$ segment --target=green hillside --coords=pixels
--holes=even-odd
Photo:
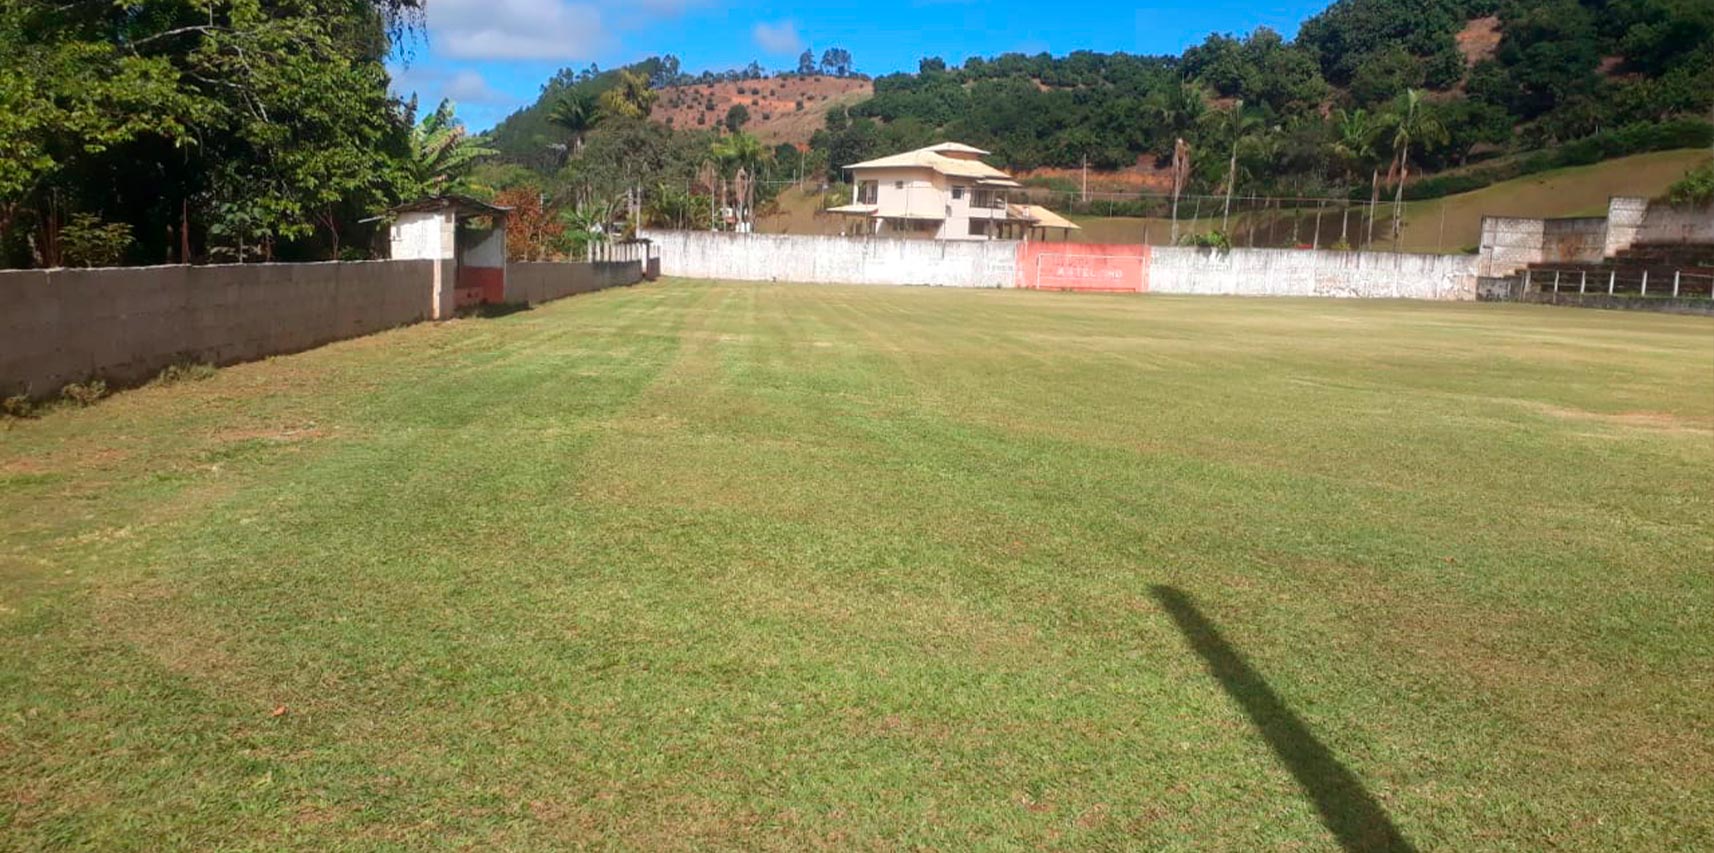
[[[1423,201],[1408,202],[1399,248],[1406,251],[1456,253],[1477,245],[1482,216],[1568,217],[1604,214],[1608,199],[1617,195],[1660,196],[1689,170],[1714,158],[1707,149],[1656,152],[1625,157],[1591,165],[1565,168],[1500,182],[1479,190]],[[1249,243],[1251,227],[1255,228],[1255,246],[1281,246],[1313,243],[1316,214],[1314,209],[1287,210],[1234,218],[1231,229],[1236,245]],[[1069,237],[1075,242],[1164,244],[1170,241],[1172,222],[1164,217],[1072,216],[1082,230]],[[836,234],[840,222],[833,216],[818,216],[820,196],[790,190],[759,220],[758,230],[768,233]],[[1207,232],[1221,227],[1220,216],[1192,217],[1188,204],[1179,225],[1180,234]],[[1330,206],[1322,211],[1320,246],[1330,247],[1339,239],[1341,222],[1338,210]],[[1377,248],[1390,248],[1390,204],[1383,202],[1376,221]],[[1348,235],[1356,242],[1365,229],[1361,208],[1353,208]]]
[[[1244,36],[1214,34],[1175,57],[1077,52],[1060,57],[1011,53],[952,66],[930,56],[916,72],[879,76],[870,101],[829,115],[828,127],[814,142],[834,168],[948,137],[993,151],[991,162],[1011,170],[1088,165],[1095,169],[1160,168],[1171,162],[1179,139],[1188,145],[1191,192],[1317,197],[1341,194],[1406,165],[1413,177],[1599,137],[1592,160],[1709,143],[1708,111],[1714,106],[1714,4],[1703,0],[1340,0],[1305,23],[1293,40],[1262,27]],[[1452,185],[1436,195],[1474,188]]]

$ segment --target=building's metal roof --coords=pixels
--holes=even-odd
[[[438,211],[451,209],[459,216],[490,216],[503,217],[509,214],[513,208],[494,205],[464,195],[447,194],[397,206],[388,210],[389,214]]]

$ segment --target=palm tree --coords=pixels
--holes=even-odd
[[[1447,130],[1434,113],[1424,105],[1421,90],[1407,89],[1394,103],[1392,111],[1387,118],[1386,125],[1391,132],[1394,155],[1394,170],[1398,177],[1394,201],[1393,238],[1396,245],[1402,230],[1402,207],[1404,187],[1408,179],[1410,150],[1413,143],[1426,150],[1445,143],[1450,139]]]
[[[1335,115],[1335,139],[1332,145],[1333,152],[1344,167],[1347,191],[1354,185],[1358,171],[1367,164],[1371,169],[1371,197],[1369,215],[1370,237],[1372,241],[1373,209],[1378,196],[1378,159],[1375,145],[1381,129],[1379,123],[1361,108],[1350,111],[1339,109]],[[1348,206],[1342,219],[1341,242],[1348,246]]]
[[[755,178],[769,152],[756,136],[739,132],[715,141],[712,147],[712,153],[726,175],[743,186],[738,190],[742,197],[734,199],[741,221],[748,221],[749,203],[753,198]]]
[[[1231,108],[1209,114],[1207,118],[1214,140],[1229,146],[1230,154],[1223,218],[1222,231],[1228,228],[1231,201],[1237,178],[1239,147],[1261,124],[1260,118],[1252,113],[1246,113],[1242,99],[1238,99]]]
[[[581,152],[586,134],[601,122],[603,115],[594,96],[580,89],[569,89],[563,93],[551,108],[548,119],[553,124],[571,133],[571,152],[573,156]]]
[[[1240,171],[1249,181],[1252,188],[1256,188],[1258,174],[1265,177],[1276,174],[1275,168],[1280,158],[1282,149],[1278,134],[1280,129],[1276,126],[1268,129],[1267,133],[1250,135],[1241,140]],[[1257,215],[1253,212],[1247,230],[1247,243],[1253,247]],[[1270,179],[1262,189],[1270,190],[1274,188]],[[1261,209],[1266,210],[1266,198]],[[1252,207],[1255,199],[1252,189]]]
[[[455,117],[453,101],[443,100],[434,112],[426,115],[411,129],[410,157],[406,165],[412,194],[427,196],[441,195],[460,181],[481,158],[499,153],[483,146],[484,136],[469,136],[464,125]]]
[[[1171,85],[1155,90],[1149,97],[1145,105],[1147,112],[1156,118],[1166,134],[1176,138],[1186,136],[1204,121],[1207,111],[1206,91],[1198,84],[1192,81],[1182,81],[1175,85]]]

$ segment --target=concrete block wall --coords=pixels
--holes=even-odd
[[[1360,298],[1402,298],[1440,300],[1475,300],[1477,293],[1477,258],[1473,256],[1273,249],[1234,249],[1227,252],[1185,247],[1153,247],[1148,269],[1149,292],[1259,296],[1306,296]]]
[[[1545,237],[1546,220],[1540,219],[1484,216],[1482,222],[1479,243],[1479,274],[1484,277],[1505,277],[1541,259]]]
[[[576,294],[593,292],[613,287],[635,284],[644,278],[643,260],[601,261],[587,263],[535,262],[514,262],[508,265],[506,301],[510,303],[537,304]]]
[[[1610,199],[1603,256],[1611,256],[1633,245],[1648,215],[1651,206],[1648,198],[1624,197],[1615,197]]]
[[[430,318],[433,311],[433,260],[347,263],[240,265],[0,272],[0,393],[51,396],[66,384],[98,378],[119,386],[143,382],[175,362],[226,364],[297,351]]]
[[[671,276],[741,280],[816,283],[906,285],[997,288],[1013,286],[1016,269],[1016,241],[957,242],[873,237],[855,238],[832,236],[743,234],[696,231],[649,231],[640,235],[659,246],[662,273]]]
[[[1648,209],[1634,236],[1634,243],[1685,243],[1714,244],[1714,205],[1676,207],[1667,205],[1652,205]]]
[[[1693,243],[1714,244],[1714,205],[1687,207],[1651,203],[1649,199],[1634,197],[1612,197],[1606,217],[1551,219],[1483,217],[1481,230],[1479,274],[1484,277],[1504,277],[1514,275],[1530,264],[1553,263],[1596,263],[1641,243]]]

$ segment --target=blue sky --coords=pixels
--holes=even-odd
[[[715,2],[708,0],[427,0],[427,37],[413,46],[410,61],[394,63],[395,91],[416,94],[428,105],[448,96],[458,103],[459,114],[473,129],[484,130],[511,111],[534,100],[542,82],[560,67],[618,66],[653,55],[674,53],[688,72],[747,65],[753,58],[770,70],[792,67],[803,48],[843,47],[851,52],[859,71],[873,75],[915,69],[918,58],[936,54],[955,64],[972,55],[988,56],[1010,51],[1065,53],[1080,49],[1175,54],[1212,32],[1244,33],[1264,25],[1292,38],[1301,22],[1331,0],[1278,0],[1260,3],[1237,0],[1167,0],[1149,5],[1043,0],[878,0],[813,3]]]

